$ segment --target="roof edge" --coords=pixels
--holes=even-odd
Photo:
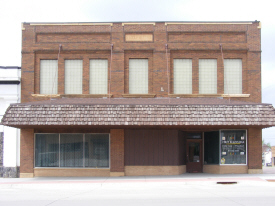
[[[124,24],[131,23],[129,24],[138,23],[156,23],[175,24],[248,24],[257,23],[261,22],[256,20],[254,21],[115,21],[97,22],[22,22],[22,24],[37,25],[77,25],[102,24],[107,24],[120,23]]]

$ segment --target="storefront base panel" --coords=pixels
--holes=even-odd
[[[248,172],[248,166],[246,165],[213,165],[204,165],[203,167],[203,171],[204,173],[217,174],[247,174]]]
[[[99,176],[110,176],[110,169],[85,169],[79,168],[75,169],[67,168],[63,169],[49,168],[35,168],[34,171],[34,177],[62,177],[60,176],[67,177],[80,177]]]
[[[263,170],[261,169],[248,169],[248,174],[263,174]]]
[[[125,166],[125,176],[140,176],[147,175],[151,176],[158,175],[177,175],[181,174],[186,173],[186,165],[181,165],[179,166]]]
[[[34,173],[20,173],[20,178],[33,178],[34,177]]]
[[[112,177],[116,177],[125,176],[125,173],[123,172],[110,172],[110,176]]]

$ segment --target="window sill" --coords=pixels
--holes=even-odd
[[[125,98],[153,98],[157,95],[155,94],[123,94],[121,95]]]
[[[61,94],[60,97],[75,98],[99,98],[108,97],[112,97],[112,94]]]
[[[178,98],[176,97],[185,98],[200,97],[221,97],[221,94],[169,94],[169,97],[171,97]]]
[[[235,97],[242,98],[246,98],[250,97],[250,94],[222,94],[222,97]]]
[[[60,96],[60,94],[31,94],[32,97],[44,97],[49,98],[47,97],[55,98],[59,98]]]
[[[175,98],[179,97],[180,98],[185,98],[202,97],[221,97],[230,98],[228,97],[232,98],[234,97],[235,98],[246,98],[250,97],[250,94],[169,94],[169,97]]]
[[[71,98],[99,98],[108,97],[112,97],[112,94],[51,94],[53,95],[49,94],[32,94],[32,97],[36,97],[38,98],[42,97],[49,98],[60,98],[64,97]]]

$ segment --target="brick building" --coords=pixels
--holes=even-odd
[[[262,173],[261,152],[262,128],[275,126],[275,111],[271,104],[261,103],[261,55],[260,22],[154,22],[118,23],[22,23],[22,103],[10,105],[2,120],[2,124],[21,129],[21,158],[20,177],[47,176],[113,176],[136,175],[170,175],[188,172],[225,173]]]

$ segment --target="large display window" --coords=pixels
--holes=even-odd
[[[247,162],[247,146],[246,148],[247,143],[247,139],[246,130],[221,130],[220,133],[220,146],[221,144],[220,151],[220,164],[246,164]]]
[[[80,167],[109,168],[109,134],[35,134],[35,167]]]

